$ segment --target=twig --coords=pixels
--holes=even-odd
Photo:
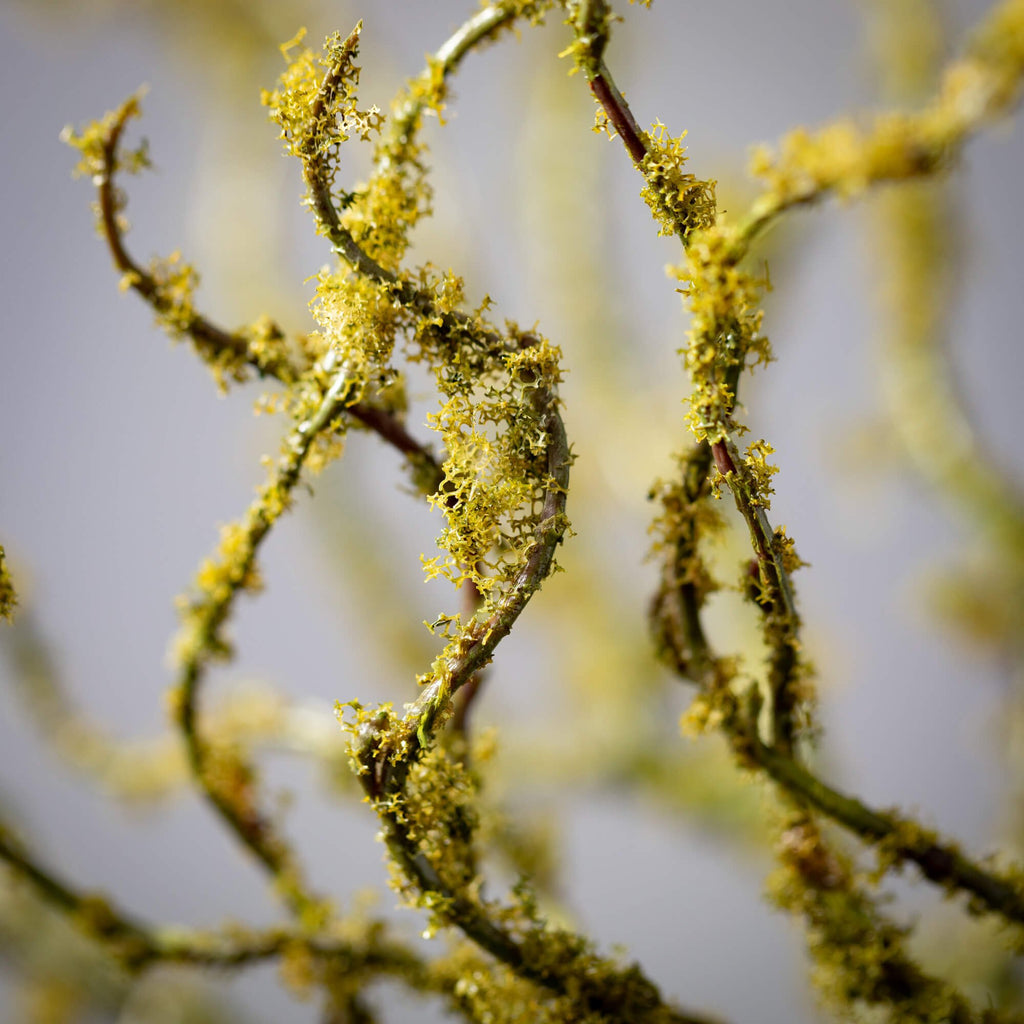
[[[101,230],[117,270],[123,275],[122,280],[164,319],[173,313],[173,328],[192,339],[198,351],[214,357],[226,354],[235,362],[253,367],[259,375],[272,377],[286,385],[294,384],[309,368],[290,359],[283,346],[284,334],[274,322],[267,322],[262,329],[268,339],[275,343],[266,351],[253,351],[244,330],[231,332],[215,324],[207,317],[190,308],[183,320],[158,280],[132,257],[126,246],[119,218],[122,202],[115,183],[121,137],[129,119],[138,113],[137,101],[128,101],[117,113],[102,143],[102,171],[96,176]],[[422,467],[427,472],[420,486],[436,489],[442,478],[440,464],[429,448],[412,437],[399,417],[385,408],[360,400],[350,405],[345,411],[402,453],[415,469]]]
[[[982,867],[964,855],[955,843],[942,839],[917,823],[892,812],[880,812],[828,785],[786,753],[763,743],[757,735],[756,725],[751,724],[736,736],[743,753],[759,765],[782,789],[811,806],[865,841],[880,846],[880,859],[896,864],[911,862],[917,865],[926,879],[951,891],[960,890],[973,896],[971,907],[976,912],[983,908],[1024,926],[1024,877],[1019,872],[1005,873]]]
[[[465,754],[468,757],[469,719],[471,710],[486,677],[486,670],[482,669],[475,673],[463,687],[456,698],[450,727],[452,731],[467,747]],[[474,616],[482,605],[482,596],[476,584],[470,579],[465,583],[464,614],[467,620]]]
[[[731,491],[734,501],[750,532],[761,580],[765,638],[771,652],[769,681],[772,697],[772,718],[776,740],[789,748],[795,740],[799,700],[795,685],[798,669],[800,620],[784,556],[743,461],[739,457],[728,428],[746,355],[736,358],[731,351],[731,325],[725,317],[711,341],[724,377],[723,392],[730,397],[706,432],[715,465]],[[656,193],[658,183],[650,176],[647,161],[650,149],[630,108],[601,56],[607,43],[608,11],[604,0],[584,5],[575,26],[580,49],[576,57],[594,93],[633,161]],[[668,209],[669,215],[684,250],[689,246],[695,225]],[[693,616],[692,595],[684,598],[679,612]]]
[[[0,823],[0,858],[48,904],[67,918],[83,927],[89,936],[106,947],[110,953],[132,970],[144,970],[163,963],[212,968],[234,968],[255,965],[284,955],[298,944],[309,950],[313,956],[342,963],[348,973],[383,973],[408,980],[414,987],[443,990],[449,986],[441,977],[428,981],[429,968],[414,951],[398,942],[381,938],[376,927],[370,928],[366,944],[327,936],[313,937],[305,932],[282,927],[256,931],[228,930],[220,933],[173,927],[147,925],[101,897],[79,892],[40,863],[11,838],[9,831]]]
[[[290,904],[299,912],[310,908],[311,902],[292,873],[295,867],[283,841],[274,832],[267,820],[245,799],[218,786],[209,772],[209,749],[198,730],[198,698],[205,667],[225,647],[219,633],[240,591],[252,581],[258,548],[289,503],[305,461],[316,439],[338,418],[345,407],[351,385],[347,366],[333,367],[333,357],[329,353],[325,370],[333,373],[333,380],[313,415],[296,425],[286,440],[284,451],[269,479],[237,529],[229,537],[228,549],[216,566],[213,584],[203,598],[189,608],[181,641],[177,715],[186,743],[193,773],[209,801],[229,827],[282,884]]]

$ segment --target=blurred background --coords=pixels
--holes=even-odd
[[[70,179],[75,155],[57,140],[63,125],[97,118],[147,82],[140,133],[149,139],[156,171],[128,181],[131,250],[143,259],[179,248],[202,271],[199,308],[231,327],[267,311],[291,331],[311,330],[309,279],[331,255],[300,206],[299,166],[284,158],[258,97],[283,67],[277,46],[305,24],[312,43],[363,18],[361,101],[383,107],[473,8],[471,0],[88,2],[0,2],[0,81],[4,98],[0,375],[0,529],[23,608],[0,639],[0,805],[53,867],[147,919],[211,927],[226,920],[271,923],[279,914],[261,876],[181,779],[174,740],[163,740],[174,604],[225,524],[245,510],[285,423],[252,414],[258,383],[220,394],[187,348],[170,346],[136,296],[121,293],[90,213],[90,183]],[[555,17],[465,61],[442,127],[428,124],[436,215],[419,229],[412,259],[455,268],[474,302],[489,293],[497,314],[539,327],[563,348],[565,419],[577,458],[569,508],[575,531],[552,578],[499,653],[475,713],[475,728],[499,727],[493,786],[532,843],[559,854],[549,879],[566,916],[607,948],[624,947],[673,998],[737,1022],[814,1021],[800,927],[761,900],[767,856],[758,787],[739,779],[717,739],[682,740],[675,725],[690,695],[654,662],[645,619],[658,568],[645,560],[654,510],[646,495],[686,441],[680,356],[687,321],[664,266],[679,259],[676,240],[658,237],[625,152],[592,132],[593,104],[582,76],[566,77],[568,32]],[[884,295],[900,293],[890,196],[795,214],[763,247],[773,283],[765,325],[778,359],[743,385],[747,423],[777,449],[773,522],[785,524],[809,567],[795,577],[808,648],[820,674],[823,774],[876,806],[899,805],[962,840],[971,853],[1020,849],[1020,568],[984,527],[985,511],[945,490],[930,458],[956,443],[938,422],[922,452],[902,429],[899,320]],[[261,556],[266,593],[240,602],[232,630],[240,656],[210,677],[210,701],[261,743],[265,783],[316,884],[346,910],[375,888],[379,910],[416,936],[423,922],[393,904],[373,816],[346,782],[334,701],[408,700],[435,647],[422,622],[459,608],[445,584],[424,585],[418,554],[432,551],[441,520],[410,490],[397,455],[369,434],[351,434],[346,452],[274,531]],[[949,49],[914,5],[907,25],[868,2],[657,0],[650,11],[628,7],[606,57],[640,121],[687,131],[693,173],[717,179],[724,208],[739,211],[754,192],[743,171],[749,146],[801,125],[913,98]],[[971,144],[953,182],[927,198],[945,255],[930,281],[936,348],[948,342],[951,376],[997,476],[1021,481],[1022,136],[1015,124],[997,125]],[[103,1020],[318,1021],[318,1006],[293,1002],[270,966],[224,977],[160,972],[128,997],[5,881],[0,898],[0,1019],[14,1021]],[[926,922],[916,948],[933,970],[955,972],[977,997],[1014,998],[1016,977],[980,930],[925,886],[893,888],[895,917]],[[756,661],[756,620],[733,593],[710,609],[715,642]],[[60,949],[96,992],[94,1016],[67,1017],[45,978]],[[442,1010],[382,985],[378,1000],[388,1021],[443,1020]],[[947,0],[937,18],[953,48],[988,6],[982,0]],[[434,401],[424,378],[410,375],[411,427],[421,438]],[[721,552],[723,566],[739,564],[746,543],[738,530]],[[918,61],[903,78],[878,71],[893,55]],[[352,183],[368,171],[367,152],[352,143]],[[288,701],[288,736],[264,727]]]

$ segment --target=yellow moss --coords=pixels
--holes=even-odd
[[[0,544],[0,619],[10,622],[13,617],[14,610],[18,603],[17,595],[10,576],[4,548]]]
[[[845,198],[854,197],[876,182],[908,179],[934,171],[945,164],[970,131],[1015,103],[1024,71],[1024,6],[1020,0],[1004,0],[981,26],[967,55],[946,70],[937,99],[918,114],[884,113],[865,126],[848,119],[839,120],[812,132],[800,127],[784,137],[776,150],[760,145],[752,153],[750,171],[768,187],[754,209],[763,213],[810,201],[829,191]]]
[[[665,125],[657,121],[644,139],[647,151],[640,166],[646,181],[640,193],[660,226],[659,235],[679,234],[684,241],[694,229],[708,227],[713,223],[716,211],[715,182],[697,179],[693,174],[684,171],[686,147],[682,144],[686,131],[678,136],[670,135]]]
[[[262,91],[261,102],[268,108],[270,117],[279,127],[286,152],[299,158],[305,163],[316,162],[321,171],[320,176],[341,208],[351,204],[352,194],[335,186],[340,164],[339,147],[353,136],[365,141],[381,130],[385,115],[375,106],[363,111],[357,106],[356,93],[360,69],[354,64],[362,25],[360,21],[347,39],[336,33],[328,37],[320,54],[299,46],[303,37],[301,33],[281,49],[288,64],[275,89]]]
[[[733,421],[735,398],[733,380],[738,371],[749,364],[767,363],[772,358],[770,344],[760,331],[763,314],[759,306],[761,294],[768,281],[739,268],[735,261],[736,231],[729,226],[719,223],[709,228],[694,230],[689,238],[684,264],[670,269],[670,273],[683,282],[682,292],[692,314],[687,347],[683,350],[684,362],[693,383],[688,422],[697,440],[720,441],[738,427]]]
[[[775,493],[771,483],[772,476],[778,472],[778,467],[767,462],[767,456],[774,452],[774,448],[762,439],[748,446],[744,463],[746,469],[755,507],[760,507],[767,511],[770,507],[770,501],[768,495]]]
[[[110,136],[115,127],[141,114],[141,99],[146,89],[140,89],[117,109],[106,113],[101,120],[89,122],[79,132],[69,125],[64,127],[60,135],[61,141],[79,151],[80,159],[73,171],[73,175],[93,178],[104,177],[107,171],[107,155]],[[144,139],[135,149],[118,148],[114,172],[136,173],[150,166],[150,162],[147,143]]]
[[[788,575],[800,568],[810,566],[797,554],[794,540],[787,535],[785,526],[779,526],[774,529],[773,544],[774,548],[778,555],[784,570]]]
[[[288,942],[281,954],[278,969],[278,974],[286,988],[295,996],[301,1000],[308,1000],[312,998],[319,974],[317,961],[308,944],[300,941]]]

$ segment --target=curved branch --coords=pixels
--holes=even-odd
[[[795,740],[800,698],[795,685],[799,667],[800,619],[782,547],[778,541],[727,426],[735,403],[745,358],[737,361],[730,352],[730,330],[721,326],[719,336],[709,340],[721,357],[724,388],[731,398],[714,427],[716,436],[708,438],[714,463],[732,493],[736,507],[749,529],[756,558],[762,592],[759,601],[763,614],[765,639],[769,648],[771,668],[769,678],[775,738],[789,748]],[[577,60],[589,81],[592,92],[621,139],[634,164],[648,183],[654,196],[659,195],[658,167],[649,165],[650,145],[602,57],[608,38],[609,12],[606,0],[595,0],[584,5],[575,24],[578,45]],[[675,208],[662,204],[685,251],[694,232],[694,222],[681,216]],[[693,594],[683,596],[680,611],[693,617]],[[689,630],[697,640],[691,621]]]
[[[159,281],[133,257],[126,247],[120,216],[123,202],[115,183],[121,139],[128,121],[138,114],[138,103],[130,100],[119,109],[102,141],[100,173],[96,175],[99,224],[116,268],[123,275],[122,280],[148,304],[160,318],[177,332],[191,338],[198,351],[214,358],[226,355],[238,365],[249,365],[262,377],[272,377],[286,385],[294,384],[309,368],[290,360],[283,346],[285,335],[276,323],[269,321],[260,327],[271,346],[254,352],[244,330],[230,332],[190,308],[183,318]],[[350,405],[345,411],[399,451],[410,463],[414,470],[424,470],[419,485],[428,493],[432,493],[443,478],[439,462],[427,446],[413,438],[399,417],[385,408],[360,400]]]
[[[204,597],[189,608],[181,641],[181,664],[177,686],[177,717],[185,739],[192,772],[210,804],[241,841],[281,883],[287,898],[297,912],[308,908],[312,901],[302,890],[286,845],[275,833],[266,818],[242,794],[217,783],[210,773],[209,750],[198,729],[198,700],[204,672],[210,661],[225,650],[220,632],[240,591],[253,583],[257,550],[275,522],[288,506],[306,460],[316,439],[341,415],[350,396],[350,383],[347,366],[335,367],[332,353],[325,359],[325,371],[334,373],[333,380],[313,414],[294,428],[286,440],[283,454],[243,521],[229,534],[219,563],[212,563],[207,574],[212,576]]]
[[[339,83],[357,54],[360,29],[358,25],[336,51],[334,64],[327,70],[306,122],[306,131],[295,147],[303,168],[303,177],[309,191],[309,201],[321,230],[336,253],[357,273],[389,293],[393,303],[430,322],[444,335],[459,338],[469,338],[484,350],[513,353],[517,347],[497,330],[484,327],[473,317],[460,310],[440,310],[432,294],[400,274],[388,269],[370,255],[343,224],[332,189],[332,169],[321,135],[325,121],[332,109]],[[445,75],[450,73],[470,48],[469,44],[486,36],[465,35],[465,44],[452,49],[449,58],[440,65]],[[418,120],[422,106],[411,100],[407,113],[406,130]]]
[[[987,123],[1012,109],[1019,100],[1024,72],[1024,51],[1019,34],[1021,0],[1003,0],[984,18],[964,56],[947,68],[934,100],[917,114],[883,114],[864,132],[843,121],[826,127],[811,136],[805,132],[784,141],[781,156],[762,151],[755,160],[754,173],[773,183],[754,203],[739,227],[734,248],[734,263],[742,259],[755,239],[789,209],[818,202],[834,194],[852,195],[882,183],[923,177],[951,164],[969,139]],[[849,162],[819,160],[835,133],[844,133],[854,156]]]
[[[450,885],[422,850],[402,807],[410,770],[431,742],[438,717],[452,694],[469,683],[490,659],[497,644],[509,631],[551,568],[554,551],[565,529],[564,509],[571,455],[553,394],[538,395],[548,439],[547,456],[548,485],[534,535],[534,545],[523,566],[489,618],[467,630],[460,653],[444,666],[444,678],[431,682],[399,723],[382,715],[362,725],[354,751],[362,768],[361,780],[385,827],[385,839],[393,857],[422,894],[443,907],[442,917],[519,976],[608,1020],[633,1022],[662,1021],[674,1024],[706,1024],[708,1019],[679,1012],[664,1003],[656,987],[635,967],[625,971],[584,952],[582,940],[564,933],[564,939],[574,951],[556,959],[546,954],[543,943],[514,933],[492,908]],[[578,958],[585,955],[592,970],[581,971]]]
[[[152,307],[160,318],[175,315],[174,330],[191,338],[199,351],[212,355],[227,354],[240,363],[250,365],[262,376],[273,376],[285,383],[293,383],[303,371],[290,362],[280,348],[261,359],[252,353],[247,339],[242,332],[229,332],[219,327],[203,316],[190,309],[182,320],[171,299],[156,278],[130,255],[126,247],[120,220],[123,201],[115,185],[115,177],[119,164],[119,148],[122,135],[129,120],[139,113],[138,102],[131,99],[121,107],[102,141],[102,170],[96,177],[100,228],[117,269],[123,276],[123,281]],[[282,341],[284,336],[276,324],[269,324],[268,334],[276,341]]]

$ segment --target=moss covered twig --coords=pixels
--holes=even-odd
[[[322,79],[296,61],[290,70],[299,81],[284,77],[281,88],[263,96],[274,120],[280,123],[288,151],[300,159],[309,202],[321,233],[327,237],[337,255],[360,277],[378,287],[389,299],[405,326],[433,330],[456,341],[467,339],[491,355],[513,354],[516,347],[504,334],[476,317],[437,299],[439,287],[425,287],[377,259],[378,255],[394,264],[394,246],[382,254],[375,245],[373,254],[345,223],[347,209],[373,200],[373,188],[364,194],[336,193],[337,148],[354,130],[366,137],[381,126],[371,112],[358,111],[354,101],[359,68],[355,66],[361,23],[344,39],[328,39]],[[420,181],[402,186],[410,191],[376,212],[382,223],[374,223],[374,232],[404,238],[411,213],[422,199]],[[445,74],[452,71],[469,47],[458,49],[446,64],[437,65]],[[409,147],[402,160],[413,159]],[[419,107],[416,112],[409,124],[414,124],[419,116]]]
[[[680,472],[677,480],[652,491],[651,496],[659,499],[664,511],[654,524],[662,550],[660,584],[649,611],[658,652],[679,675],[699,685],[706,685],[715,674],[715,657],[708,643],[701,617],[701,610],[708,595],[719,586],[702,561],[700,543],[706,530],[718,526],[717,517],[710,513],[712,450],[706,442],[691,448],[680,460]]]
[[[985,124],[1010,111],[1019,99],[1024,68],[1024,4],[1019,0],[1003,0],[980,22],[963,57],[951,64],[943,75],[936,97],[917,114],[891,113],[881,114],[864,130],[848,120],[834,122],[812,134],[798,129],[782,140],[776,153],[764,146],[755,152],[751,170],[769,186],[745,216],[734,239],[734,256],[737,261],[744,255],[753,239],[784,212],[796,206],[812,204],[835,193],[849,199],[880,183],[924,177],[953,164],[967,141]]]
[[[382,713],[362,727],[359,752],[368,789],[385,826],[385,841],[406,885],[412,889],[417,904],[430,912],[434,925],[453,926],[516,976],[554,997],[564,1006],[565,1019],[590,1018],[634,1024],[657,1021],[663,1024],[710,1024],[710,1018],[679,1011],[665,1002],[657,988],[636,965],[626,968],[593,952],[589,942],[574,933],[545,923],[528,897],[520,893],[521,901],[507,906],[481,898],[481,882],[472,866],[472,817],[465,802],[463,765],[439,760],[435,749],[428,755],[436,759],[420,771],[419,765],[401,761],[401,775],[393,769],[385,778],[392,790],[375,794],[370,787],[379,770],[379,757],[389,744],[389,727],[394,724]],[[444,794],[431,792],[439,777],[445,780]],[[442,847],[433,845],[447,832]]]
[[[223,531],[222,545],[216,557],[204,566],[198,578],[199,597],[187,604],[177,652],[180,666],[175,695],[175,713],[185,738],[192,770],[208,799],[235,834],[278,879],[293,906],[300,910],[310,908],[310,900],[303,892],[288,848],[256,806],[252,791],[252,769],[229,757],[227,763],[218,765],[199,729],[198,702],[204,671],[213,659],[224,655],[228,649],[221,632],[239,592],[259,585],[255,559],[259,547],[278,518],[290,505],[292,493],[315,446],[323,441],[323,435],[340,426],[341,413],[354,397],[355,385],[348,364],[337,365],[332,351],[324,362],[330,382],[309,414],[299,420],[283,444],[283,452],[244,519]]]
[[[758,736],[755,724],[748,722],[747,726],[734,732],[744,757],[756,764],[786,792],[877,848],[881,870],[911,862],[916,864],[925,878],[952,893],[959,891],[971,896],[970,909],[974,912],[988,911],[1018,925],[1024,925],[1024,876],[1018,871],[1005,872],[981,865],[964,855],[956,843],[942,838],[911,819],[892,811],[880,812],[828,785],[786,753],[763,743]]]
[[[13,618],[14,610],[18,603],[17,595],[10,575],[5,550],[0,544],[0,620],[11,622]]]
[[[387,936],[384,924],[371,921],[358,936],[345,938],[327,932],[315,937],[294,928],[198,930],[174,926],[156,926],[144,923],[101,896],[77,890],[25,850],[0,823],[0,859],[44,901],[131,971],[144,971],[160,965],[177,965],[218,969],[244,968],[302,953],[349,977],[393,977],[420,991],[451,995],[455,980],[436,970],[411,948]]]
[[[881,393],[887,403],[888,432],[899,442],[912,466],[969,525],[971,552],[956,567],[941,572],[935,603],[956,629],[1019,667],[1024,654],[1024,492],[996,449],[978,428],[951,355],[951,325],[965,260],[964,216],[956,182],[932,178],[881,192],[872,207],[871,226],[877,264],[882,349],[877,363]],[[887,98],[904,103],[920,103],[933,87],[941,33],[937,13],[920,0],[874,6],[874,34],[885,51],[876,55]],[[919,57],[910,62],[893,59],[899,51],[915,52]]]
[[[692,1020],[667,1009],[654,988],[635,971],[622,972],[594,961],[587,975],[600,974],[600,981],[579,982],[581,957],[592,958],[579,938],[549,932],[533,921],[523,935],[524,923],[503,922],[504,912],[477,899],[472,878],[459,875],[476,859],[451,848],[444,850],[444,866],[413,822],[419,787],[432,777],[421,765],[453,696],[482,669],[552,567],[555,549],[565,531],[565,502],[571,458],[553,387],[556,379],[543,361],[519,369],[512,380],[527,384],[516,415],[536,424],[535,432],[544,438],[536,477],[543,491],[538,510],[531,515],[532,537],[502,578],[486,580],[500,592],[489,592],[479,614],[463,627],[434,665],[422,693],[400,720],[388,710],[360,713],[354,753],[365,789],[383,820],[388,847],[421,906],[430,907],[441,924],[458,926],[471,940],[519,975],[557,996],[614,1019]],[[322,138],[310,131],[297,144],[313,206],[324,233],[355,272],[390,290],[396,304],[432,321],[429,327],[442,358],[452,358],[460,349],[482,352],[479,373],[508,361],[502,352],[543,350],[535,338],[509,339],[449,306],[440,310],[434,297],[379,263],[362,249],[344,225],[333,195],[332,166],[322,155]],[[355,35],[338,48],[327,70],[314,111],[334,104],[337,78],[330,70],[353,59]],[[452,516],[461,512],[460,489],[454,488],[445,503]],[[459,562],[473,566],[476,559],[462,557]]]
[[[686,360],[696,386],[690,425],[711,454],[697,447],[684,464],[682,479],[663,493],[662,543],[670,551],[653,615],[661,646],[678,672],[702,685],[743,762],[761,767],[792,799],[815,836],[815,855],[802,865],[839,863],[803,809],[812,807],[863,837],[883,843],[882,867],[912,859],[931,881],[970,893],[978,905],[1018,922],[1024,893],[1018,880],[979,868],[955,848],[907,821],[876,813],[819,783],[794,757],[793,744],[800,708],[799,620],[787,574],[800,565],[789,539],[772,529],[765,513],[771,471],[764,457],[772,449],[760,441],[743,460],[733,443],[736,387],[749,354],[766,361],[771,353],[759,332],[758,282],[737,268],[757,230],[725,228],[716,217],[712,201],[701,220],[692,220],[694,182],[680,172],[682,149],[677,145],[669,155],[677,160],[673,178],[660,162],[653,176],[651,137],[641,131],[603,61],[610,16],[605,2],[575,4],[576,56],[608,121],[649,183],[646,197],[663,227],[681,238],[688,260],[681,272],[696,319]],[[781,902],[802,914],[810,927],[813,952],[828,969],[823,983],[839,1007],[856,1000],[887,1006],[902,1020],[977,1020],[967,1001],[952,987],[928,978],[902,949],[902,931],[888,924],[847,872],[834,872],[827,880],[802,878]],[[701,622],[701,607],[712,582],[701,564],[697,543],[701,532],[699,506],[706,495],[710,460],[729,487],[749,529],[757,561],[757,593],[769,646],[768,692],[772,695],[773,742],[769,747],[758,734],[757,712],[744,717],[743,735],[736,733],[730,684],[734,671],[710,651]],[[863,948],[866,959],[859,964],[850,961],[850,947]],[[675,191],[665,195],[665,180],[674,181]],[[852,922],[861,922],[859,935],[850,934]],[[691,200],[678,207],[689,190]]]
[[[432,741],[440,717],[454,695],[488,664],[497,645],[511,630],[519,616],[551,570],[556,549],[567,527],[565,511],[571,455],[554,394],[543,389],[535,399],[540,427],[546,433],[546,481],[543,502],[535,520],[534,536],[520,567],[485,619],[471,622],[450,645],[431,673],[435,678],[428,682],[401,722],[391,722],[385,735],[376,723],[360,741],[358,757],[363,767],[362,782],[372,799],[379,800],[401,791],[411,765]]]
[[[245,380],[250,370],[292,387],[311,369],[310,353],[289,344],[283,330],[268,316],[236,331],[225,330],[195,309],[193,295],[198,279],[195,271],[176,254],[166,261],[155,261],[147,269],[130,254],[125,241],[124,196],[116,182],[118,171],[135,172],[149,165],[146,146],[126,152],[121,141],[128,122],[141,114],[138,94],[79,135],[66,128],[62,138],[83,154],[78,173],[88,173],[96,183],[98,226],[125,287],[134,291],[151,307],[173,338],[187,337],[223,387],[226,379]],[[351,404],[345,412],[397,449],[410,463],[417,483],[429,494],[441,480],[439,463],[428,447],[415,439],[395,412],[380,404],[360,400]]]
[[[777,852],[780,866],[769,879],[769,893],[781,908],[800,915],[805,922],[814,980],[823,1000],[844,1020],[855,1005],[883,1012],[895,1024],[930,1024],[938,1020],[951,1024],[1008,1024],[1013,1018],[990,1009],[978,1012],[956,987],[923,971],[907,950],[908,930],[889,921],[879,908],[880,901],[857,875],[851,863],[827,842],[811,816],[798,812],[790,815],[778,837]]]
[[[420,821],[422,814],[437,815],[437,807],[419,790],[440,768],[436,761],[429,772],[418,767],[430,747],[439,715],[450,696],[467,684],[487,661],[550,570],[554,553],[563,531],[570,454],[553,395],[537,399],[547,431],[547,492],[536,522],[534,545],[520,570],[488,618],[464,632],[443,668],[443,676],[431,682],[401,720],[386,710],[362,714],[354,752],[364,786],[385,826],[385,838],[392,856],[417,895],[417,901],[441,923],[459,928],[467,937],[518,975],[588,1013],[610,1020],[683,1022],[704,1020],[672,1009],[636,967],[625,970],[596,956],[580,937],[551,928],[521,908],[502,907],[480,900],[470,851],[457,854],[454,837],[466,827],[461,818],[428,828]],[[458,787],[448,784],[446,800],[452,801]],[[439,838],[454,829],[451,842]]]
[[[732,439],[746,428],[734,420],[739,379],[749,360],[765,362],[771,358],[767,340],[760,333],[761,314],[756,305],[762,282],[721,263],[721,244],[715,233],[718,218],[713,181],[702,181],[683,170],[685,151],[680,139],[671,139],[659,125],[653,134],[642,131],[603,59],[612,18],[606,0],[577,4],[573,21],[576,42],[568,49],[584,73],[611,129],[617,134],[646,182],[642,194],[664,233],[675,233],[683,247],[687,262],[677,273],[687,284],[684,292],[695,315],[685,358],[694,386],[689,421],[699,444],[710,446],[711,456],[749,530],[756,560],[764,638],[770,652],[769,689],[774,740],[791,748],[800,727],[809,720],[809,698],[801,683],[800,624],[790,574],[799,563],[790,540],[772,528],[768,518],[771,471],[763,456],[772,449],[762,441],[750,447],[744,459]],[[676,616],[694,615],[694,593],[680,595]],[[699,644],[692,620],[687,627]]]
[[[19,844],[6,826],[0,822],[0,859],[19,876],[28,882],[42,899],[62,913],[77,922],[87,933],[108,945],[119,959],[135,966],[153,957],[155,947],[145,927],[127,915],[116,910],[100,897],[82,895],[41,865]]]
[[[452,732],[468,751],[470,713],[481,691],[486,675],[486,670],[482,669],[476,672],[463,686],[455,700],[450,726]],[[473,582],[469,581],[465,586],[464,611],[467,621],[473,618],[482,605],[484,597]]]

